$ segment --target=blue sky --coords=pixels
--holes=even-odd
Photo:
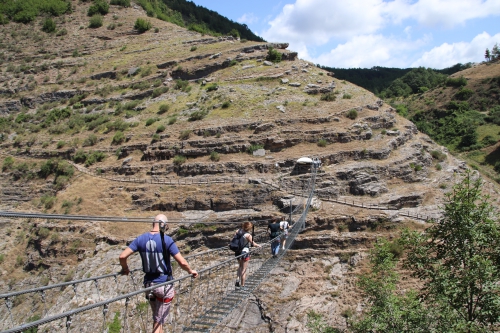
[[[215,11],[233,21],[246,24],[255,33],[270,42],[289,42],[289,50],[298,52],[300,58],[325,66],[347,68],[369,68],[373,66],[396,67],[402,68],[423,66],[439,69],[451,66],[457,63],[480,62],[484,60],[485,48],[491,49],[495,43],[500,44],[500,0],[342,0],[260,0],[246,1],[212,0],[193,0],[194,3]]]

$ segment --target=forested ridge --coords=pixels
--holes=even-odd
[[[465,64],[459,63],[455,65],[441,70],[421,67],[417,68],[395,68],[376,66],[369,68],[339,68],[324,66],[318,64],[318,67],[334,73],[336,78],[354,83],[372,92],[377,95],[382,95],[382,97],[403,96],[399,94],[410,93],[407,85],[401,88],[401,81],[422,81],[421,77],[423,73],[427,76],[439,76],[440,73],[442,77],[450,75],[470,67],[471,63]],[[425,82],[413,82],[416,84],[427,84],[427,88],[432,88],[429,84],[428,80],[422,80]],[[412,88],[412,91],[416,92],[416,90]]]
[[[141,6],[146,12],[148,16],[153,17],[176,24],[194,31],[215,36],[222,35],[231,35],[244,39],[254,41],[265,41],[262,38],[256,35],[244,24],[240,24],[229,19],[213,11],[185,0],[139,0],[134,1]],[[74,9],[70,1],[66,0],[20,0],[16,1],[6,0],[0,0],[0,25],[6,24],[10,21],[25,23],[29,23],[34,21],[36,17],[41,15],[55,17],[71,13]],[[91,7],[95,9],[95,12],[88,11],[89,16],[98,15],[106,15],[109,10],[109,5],[119,5],[123,7],[131,7],[131,0],[80,0],[83,2],[92,3]]]

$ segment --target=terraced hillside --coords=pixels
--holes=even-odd
[[[88,215],[150,217],[164,210],[174,219],[198,218],[229,221],[267,218],[287,212],[287,204],[298,205],[299,193],[309,178],[308,169],[295,164],[300,156],[318,157],[323,162],[318,178],[314,210],[309,216],[305,231],[299,235],[291,254],[241,309],[247,315],[230,317],[223,332],[264,332],[307,331],[307,311],[312,309],[322,314],[329,325],[344,328],[346,311],[361,311],[363,303],[355,284],[356,274],[364,270],[366,254],[378,237],[395,237],[401,226],[422,227],[426,218],[439,216],[443,198],[466,167],[376,96],[350,83],[339,80],[287,50],[287,43],[270,44],[236,40],[232,37],[213,38],[150,17],[139,7],[111,7],[101,28],[89,29],[88,4],[73,1],[74,13],[54,19],[61,33],[46,34],[40,30],[41,20],[30,25],[10,23],[1,27],[0,128],[2,163],[0,209]],[[0,226],[0,290],[8,290],[117,270],[112,261],[131,238],[148,228],[141,224],[82,223],[6,220]],[[169,229],[183,251],[224,246],[232,233],[231,229],[179,224]],[[137,18],[149,20],[154,28],[142,34],[132,29]],[[281,54],[282,62],[266,61],[273,49]],[[488,181],[484,189],[497,196],[496,185]]]

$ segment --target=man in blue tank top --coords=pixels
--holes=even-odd
[[[181,268],[196,278],[198,274],[195,270],[191,269],[187,261],[184,259],[174,241],[168,235],[164,235],[164,244],[162,240],[159,227],[159,223],[167,223],[167,216],[160,214],[155,217],[152,230],[139,236],[121,253],[119,258],[123,275],[128,275],[130,271],[127,264],[127,258],[135,252],[139,252],[141,257],[144,275],[144,287],[148,287],[168,281],[173,279],[170,261],[170,255],[176,260]],[[153,333],[163,333],[163,325],[169,313],[171,302],[174,296],[174,290],[173,285],[167,285],[156,288],[152,292],[147,294],[152,309],[154,322],[153,329]],[[165,246],[166,259],[163,255],[163,243]]]

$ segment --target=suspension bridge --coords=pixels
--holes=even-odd
[[[190,276],[185,276],[148,288],[142,288],[142,269],[133,269],[128,276],[114,273],[63,282],[50,285],[0,294],[0,299],[4,304],[4,311],[0,310],[1,326],[1,333],[58,331],[75,332],[108,332],[109,324],[118,319],[121,326],[121,332],[146,332],[151,330],[153,324],[148,302],[144,298],[145,293],[160,286],[174,285],[175,293],[168,321],[163,328],[170,332],[211,332],[263,282],[292,245],[299,232],[304,228],[306,219],[314,193],[318,164],[313,163],[308,183],[301,197],[303,204],[297,206],[290,214],[290,223],[291,227],[285,248],[281,250],[277,257],[273,257],[270,248],[271,241],[266,232],[257,233],[254,240],[263,246],[251,249],[245,288],[235,288],[236,273],[238,265],[233,252],[226,247],[206,251],[184,257],[199,274],[198,278],[194,279]],[[119,222],[152,222],[152,219],[136,218],[126,218],[5,212],[0,212],[0,216],[12,218],[33,218]],[[211,222],[196,220],[182,220],[182,223],[235,224],[235,222]],[[16,305],[29,300],[32,308],[28,311],[18,310]],[[184,272],[173,261],[174,277]],[[92,288],[96,297],[89,297],[89,292]],[[181,221],[168,221],[172,223]]]

